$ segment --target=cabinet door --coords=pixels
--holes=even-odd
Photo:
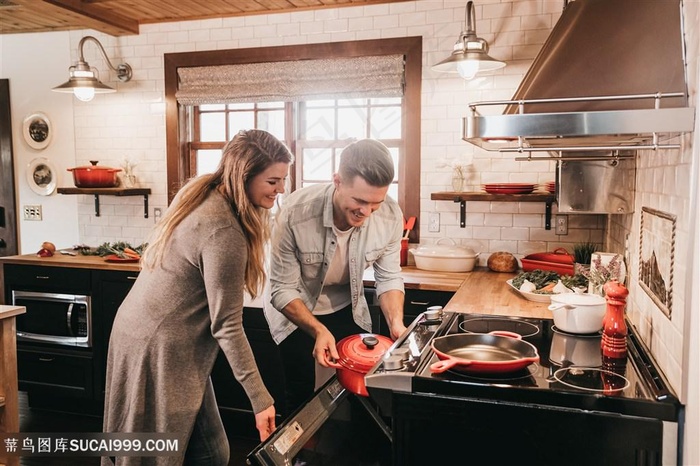
[[[115,316],[119,307],[131,289],[138,276],[138,272],[129,272],[94,270],[93,275],[95,294],[93,301],[94,328],[96,333],[94,348],[96,361],[95,378],[96,383],[95,392],[97,398],[104,399],[105,384],[104,383],[109,339]]]
[[[19,386],[20,390],[29,391],[41,395],[89,398],[93,396],[93,358],[90,352],[70,351],[63,351],[54,347],[45,347],[29,345],[18,345],[17,353]]]
[[[284,374],[278,347],[271,337],[268,325],[263,313],[262,309],[245,307],[243,318],[244,329],[251,346],[256,362],[264,383],[274,400],[277,412],[284,412]],[[254,415],[249,401],[243,389],[233,375],[231,368],[223,353],[219,352],[212,374],[212,380],[221,414],[227,428],[227,432],[245,436],[257,436],[254,426]]]

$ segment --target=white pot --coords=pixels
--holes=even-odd
[[[553,313],[554,325],[561,331],[577,334],[582,334],[598,332],[603,326],[603,320],[606,310],[606,300],[602,296],[591,294],[568,293],[564,294],[551,295],[551,303],[548,308]]]
[[[426,245],[413,249],[409,249],[409,253],[413,254],[417,268],[424,270],[447,272],[467,272],[472,271],[475,266],[479,253],[475,253],[471,248],[456,245],[452,239],[448,238],[442,238],[434,245]],[[453,244],[449,246],[439,244],[446,239]]]

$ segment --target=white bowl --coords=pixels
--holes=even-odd
[[[443,238],[434,245],[426,245],[413,249],[409,249],[409,253],[413,254],[417,268],[425,270],[448,272],[467,272],[472,271],[475,266],[479,254],[474,252],[471,248],[455,245],[451,239],[447,238]],[[440,242],[446,239],[452,241],[453,245],[449,246],[440,245]]]
[[[596,333],[603,327],[603,320],[606,310],[606,301],[602,296],[591,294],[568,293],[566,294],[551,295],[551,304],[547,307],[553,313],[554,325],[561,331],[577,334]]]

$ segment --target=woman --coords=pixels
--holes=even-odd
[[[142,457],[117,457],[117,464],[165,464],[228,465],[229,447],[209,377],[219,348],[223,351],[235,375],[250,399],[262,441],[275,429],[275,411],[272,398],[263,384],[242,326],[244,289],[255,298],[264,281],[264,246],[269,238],[268,210],[274,205],[277,195],[282,193],[292,155],[282,143],[265,131],[249,130],[238,133],[224,148],[222,159],[216,172],[193,179],[180,191],[154,232],[142,259],[142,270],[131,291],[118,310],[110,338],[106,378],[105,432],[156,432],[172,434],[188,440],[177,456]],[[103,458],[103,464],[112,464],[111,459]]]

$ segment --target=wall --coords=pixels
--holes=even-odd
[[[27,165],[37,158],[44,158],[55,167],[59,186],[72,185],[70,174],[65,169],[75,166],[75,148],[73,106],[65,95],[51,92],[51,88],[67,80],[67,65],[70,61],[71,44],[67,33],[43,33],[18,35],[0,35],[0,77],[9,79],[12,122],[13,153],[15,168],[15,182],[19,215],[18,224],[19,249],[21,253],[32,253],[38,251],[43,241],[52,241],[59,247],[73,246],[79,239],[77,199],[54,193],[48,196],[38,194],[31,190],[26,179]],[[44,150],[36,150],[26,143],[22,135],[23,119],[34,112],[42,112],[48,116],[52,126],[52,140]],[[38,205],[42,207],[42,221],[23,220],[22,209],[24,205]]]

